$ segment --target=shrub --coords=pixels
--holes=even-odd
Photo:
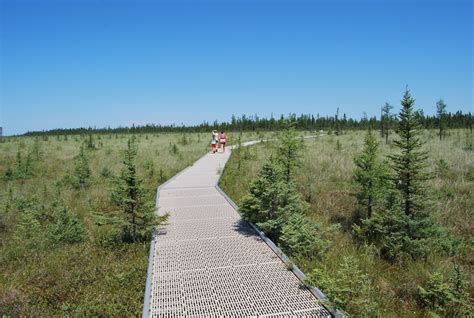
[[[466,179],[469,181],[474,181],[474,167],[469,167],[469,168],[466,174]]]
[[[6,181],[10,181],[14,180],[14,171],[9,167],[8,167],[4,174],[3,180]]]
[[[89,186],[91,174],[91,170],[89,166],[89,159],[83,147],[81,147],[79,154],[75,158],[74,181],[74,186],[81,189],[85,188]]]
[[[418,293],[421,304],[424,306],[438,310],[444,308],[451,300],[452,302],[449,284],[445,280],[441,273],[435,272],[434,274],[430,275],[430,277],[425,288],[418,286]]]
[[[259,173],[257,179],[251,183],[248,195],[243,199],[242,205],[240,209],[245,219],[257,224],[272,240],[278,242],[281,232],[283,226],[291,215],[296,214],[303,214],[307,206],[301,199],[293,182],[285,182],[285,175],[280,167],[270,160],[263,165]]]
[[[113,174],[110,168],[106,167],[103,167],[101,171],[101,176],[104,178],[109,178],[113,176]]]
[[[15,228],[14,234],[14,238],[17,243],[16,246],[20,248],[20,250],[24,249],[28,249],[38,247],[42,245],[42,228],[40,223],[38,219],[37,204],[36,200],[34,199],[26,200],[22,199],[17,202],[18,211],[20,215],[20,219]]]
[[[49,226],[49,238],[52,245],[73,244],[82,242],[86,239],[87,235],[86,230],[82,222],[65,207],[60,207],[56,214],[56,221]]]
[[[330,241],[320,238],[320,229],[318,225],[303,215],[299,214],[292,214],[282,228],[280,240],[280,245],[284,252],[291,256],[301,257],[311,259],[321,256],[330,245]]]
[[[331,269],[325,266],[319,268],[315,268],[307,277],[307,282],[311,285],[316,286],[322,290],[327,297],[329,303],[336,308],[342,311],[347,315],[348,312],[357,317],[372,317],[377,316],[378,305],[374,296],[375,292],[371,280],[367,274],[363,273],[357,260],[352,256],[344,256],[341,261],[340,265],[336,269]]]
[[[447,279],[441,272],[436,272],[430,275],[429,278],[424,287],[418,285],[418,299],[421,305],[427,308],[433,313],[451,317],[468,317],[472,312],[472,307],[470,303],[469,294],[467,290],[468,284],[468,279],[460,266],[455,266],[449,277]]]
[[[438,178],[446,178],[450,177],[450,170],[447,162],[443,159],[439,159],[436,163],[436,169],[435,167],[436,174]]]

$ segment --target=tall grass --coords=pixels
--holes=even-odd
[[[84,136],[12,137],[4,138],[0,145],[0,316],[77,316],[138,316],[141,312],[146,277],[149,243],[120,244],[111,241],[106,226],[99,226],[97,214],[110,215],[116,209],[111,201],[110,191],[113,185],[113,180],[122,167],[123,152],[131,135],[121,134]],[[169,133],[135,135],[138,145],[137,166],[139,175],[148,191],[149,201],[155,201],[156,187],[209,151],[210,134],[195,133],[191,134]],[[86,225],[87,239],[81,243],[50,247],[47,243],[47,227],[54,209],[58,202],[66,207]],[[27,241],[16,239],[25,204],[35,203],[42,232]],[[85,146],[92,174],[90,186],[82,188],[73,187],[70,180],[74,174],[74,158],[79,153],[81,146]],[[32,175],[24,178],[7,178],[7,171],[16,171],[18,151],[23,161],[29,153],[33,161]],[[257,133],[243,133],[242,141],[269,136]],[[237,133],[229,133],[230,144],[237,140]]]
[[[339,136],[323,134],[315,138],[305,140],[305,152],[303,156],[303,164],[296,177],[300,192],[311,206],[309,214],[315,221],[324,225],[326,229],[334,231],[334,224],[340,225],[333,239],[332,246],[321,261],[314,262],[307,259],[295,259],[294,261],[304,272],[309,273],[316,269],[339,281],[347,280],[346,288],[353,289],[351,285],[353,278],[346,269],[349,265],[360,271],[366,286],[355,295],[346,294],[345,308],[354,316],[373,316],[373,310],[381,317],[422,316],[429,316],[428,310],[420,306],[417,296],[417,286],[425,284],[431,272],[449,270],[456,264],[461,265],[469,274],[472,282],[473,275],[473,241],[474,181],[472,177],[474,166],[474,153],[466,145],[472,144],[471,136],[467,130],[450,130],[446,138],[440,141],[434,130],[425,130],[423,137],[427,142],[426,148],[429,152],[429,171],[434,177],[429,181],[432,210],[439,222],[452,230],[462,241],[460,253],[452,257],[431,256],[427,261],[412,262],[403,266],[388,263],[380,259],[372,247],[359,245],[353,239],[350,227],[353,220],[357,202],[354,196],[355,186],[352,177],[355,166],[353,162],[354,156],[361,151],[365,132],[359,131],[347,132]],[[249,183],[256,175],[263,163],[275,150],[272,143],[257,144],[241,151],[248,154],[241,159],[240,170],[237,169],[237,157],[234,153],[226,167],[221,182],[221,187],[239,204],[247,191]],[[392,143],[386,144],[380,138],[380,149],[383,156],[393,151]],[[469,288],[471,298],[474,292],[472,283]],[[366,303],[372,303],[376,306],[368,308]]]

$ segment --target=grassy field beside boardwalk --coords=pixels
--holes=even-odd
[[[422,306],[419,297],[419,286],[426,286],[431,273],[438,272],[447,275],[457,264],[467,273],[469,282],[468,290],[471,298],[474,293],[472,281],[474,272],[473,262],[474,160],[472,148],[472,136],[468,130],[449,130],[449,135],[440,142],[434,130],[424,130],[423,136],[429,156],[427,168],[432,177],[428,182],[431,210],[438,221],[452,231],[461,242],[458,253],[454,256],[431,256],[425,261],[413,261],[402,265],[390,263],[381,259],[372,246],[362,245],[355,241],[351,228],[357,209],[357,201],[354,195],[357,189],[353,180],[354,156],[362,151],[365,131],[345,131],[342,135],[322,134],[315,138],[305,140],[301,164],[297,171],[295,179],[300,194],[309,205],[308,216],[321,225],[321,232],[330,238],[331,245],[323,257],[316,260],[302,257],[292,259],[306,274],[318,269],[331,278],[318,282],[322,290],[343,297],[337,301],[341,307],[355,317],[377,315],[381,317],[429,317],[436,310]],[[237,204],[241,204],[248,191],[249,185],[257,176],[259,170],[268,158],[276,155],[276,142],[269,142],[252,146],[233,153],[225,169],[220,185]],[[394,143],[386,144],[379,138],[381,158],[394,151]]]
[[[103,217],[117,216],[117,207],[112,203],[111,194],[115,179],[122,168],[123,154],[132,135],[122,134],[104,134],[100,135],[70,135],[3,138],[0,146],[0,316],[61,316],[68,315],[91,316],[138,316],[141,312],[146,277],[149,243],[137,243],[127,244],[114,240],[112,226],[103,224]],[[138,152],[136,161],[137,171],[143,182],[149,201],[154,202],[157,186],[197,160],[209,150],[210,134],[198,133],[187,134],[175,133],[135,135]],[[81,173],[77,157],[83,147],[90,172],[86,186],[77,186],[77,179]],[[271,134],[245,133],[241,137],[242,141],[267,137]],[[56,228],[59,224],[70,239],[58,238]],[[236,142],[238,134],[229,133],[230,143]],[[61,222],[60,211],[68,210],[67,218]],[[80,241],[74,236],[82,236]]]

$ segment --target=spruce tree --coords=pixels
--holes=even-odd
[[[0,232],[3,232],[6,228],[6,215],[9,209],[10,209],[9,202],[5,202],[5,208],[2,208],[0,211]]]
[[[124,166],[112,192],[112,200],[116,206],[120,208],[121,216],[121,220],[122,240],[126,242],[146,241],[150,239],[156,224],[160,221],[155,214],[155,206],[153,201],[147,199],[147,194],[140,179],[137,174],[135,161],[137,153],[137,148],[133,138],[128,140],[127,148],[124,153],[124,157],[123,162]]]
[[[390,129],[391,121],[392,123],[392,118],[391,109],[393,109],[393,106],[388,103],[384,103],[386,104],[382,107],[382,116],[381,120],[382,132],[382,137],[385,137],[385,143],[388,144],[388,138]]]
[[[20,243],[22,248],[35,248],[41,245],[41,225],[39,221],[38,222],[35,200],[31,200],[31,202],[22,202],[20,209],[20,219],[16,226],[14,235],[13,236],[15,240]]]
[[[335,135],[337,136],[341,134],[339,119],[339,107],[338,107],[336,112],[335,119]]]
[[[404,213],[408,216],[414,216],[418,214],[423,214],[425,207],[426,199],[425,182],[430,177],[423,171],[426,167],[427,152],[422,149],[424,144],[420,137],[421,133],[421,125],[418,120],[414,108],[414,100],[407,89],[401,102],[402,106],[399,116],[399,125],[397,131],[399,138],[394,141],[395,145],[399,149],[398,153],[390,156],[395,176],[395,185],[401,195]]]
[[[55,217],[55,222],[50,225],[49,230],[49,237],[51,244],[56,246],[63,244],[73,244],[82,242],[86,239],[87,233],[84,224],[80,221],[78,217],[73,215],[66,207],[62,206],[58,208]]]
[[[89,186],[91,174],[91,170],[89,166],[89,159],[85,151],[83,146],[81,146],[79,154],[75,158],[74,182],[75,187],[81,189],[85,188]]]
[[[16,177],[20,179],[25,177],[23,174],[24,171],[23,168],[24,165],[23,164],[22,154],[21,154],[20,150],[18,150],[16,156]]]
[[[303,140],[299,138],[298,134],[293,126],[288,125],[286,129],[280,134],[279,139],[276,158],[278,163],[282,166],[286,182],[288,182],[292,179],[295,169],[301,165],[301,157],[300,155],[304,145]]]
[[[389,201],[389,211],[383,215],[383,240],[384,244],[383,255],[390,260],[406,255],[414,259],[425,258],[430,251],[430,247],[436,238],[439,228],[431,215],[429,210],[425,183],[429,178],[428,174],[424,171],[426,166],[427,152],[423,150],[423,143],[421,139],[421,126],[417,114],[414,110],[414,100],[407,89],[401,102],[402,108],[399,114],[399,122],[397,130],[398,138],[394,142],[399,151],[388,157],[392,160],[393,178],[395,191]]]
[[[378,143],[371,130],[368,130],[365,139],[363,151],[353,159],[356,166],[354,173],[354,179],[358,186],[358,191],[356,195],[360,208],[361,206],[366,212],[366,217],[370,219],[371,218],[374,207],[379,204],[386,190],[387,184],[387,174],[385,166],[378,158]]]
[[[280,246],[285,253],[292,257],[301,257],[305,259],[313,259],[322,255],[330,245],[330,241],[325,239],[321,238],[320,227],[306,216],[300,213],[294,213],[288,217],[288,219],[282,227],[280,239],[279,237]]]
[[[270,159],[264,164],[259,172],[256,180],[251,183],[248,195],[244,199],[240,209],[245,219],[257,224],[268,236],[276,242],[278,242],[284,225],[288,220],[291,215],[298,214],[302,215],[306,209],[306,204],[301,198],[293,181],[286,182],[286,175],[282,169],[274,160]]]
[[[88,138],[86,142],[86,145],[87,149],[92,150],[96,149],[95,148],[94,139],[93,141],[93,136],[92,134],[88,134]]]
[[[393,142],[399,150],[390,156],[392,172],[393,187],[389,187],[384,202],[384,206],[378,211],[374,212],[371,219],[363,220],[361,227],[355,227],[355,232],[380,248],[381,256],[386,259],[393,261],[397,260],[426,258],[428,254],[434,250],[435,244],[439,243],[440,232],[442,232],[431,215],[429,209],[425,182],[429,176],[423,171],[426,165],[427,153],[422,149],[423,143],[420,137],[420,124],[414,108],[414,100],[407,89],[402,100],[402,108],[399,115],[399,122],[397,130],[398,138]]]
[[[444,99],[441,99],[436,103],[437,111],[438,124],[439,136],[440,140],[442,140],[444,136],[445,132],[445,122],[444,124],[446,113],[446,108],[447,106],[443,100]]]
[[[242,132],[240,132],[238,136],[236,148],[237,165],[237,168],[240,172],[241,167],[242,155],[241,156],[242,148]]]

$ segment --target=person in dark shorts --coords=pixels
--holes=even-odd
[[[223,152],[225,152],[225,146],[227,139],[227,134],[223,131],[221,131],[219,137],[219,141],[222,153]]]

